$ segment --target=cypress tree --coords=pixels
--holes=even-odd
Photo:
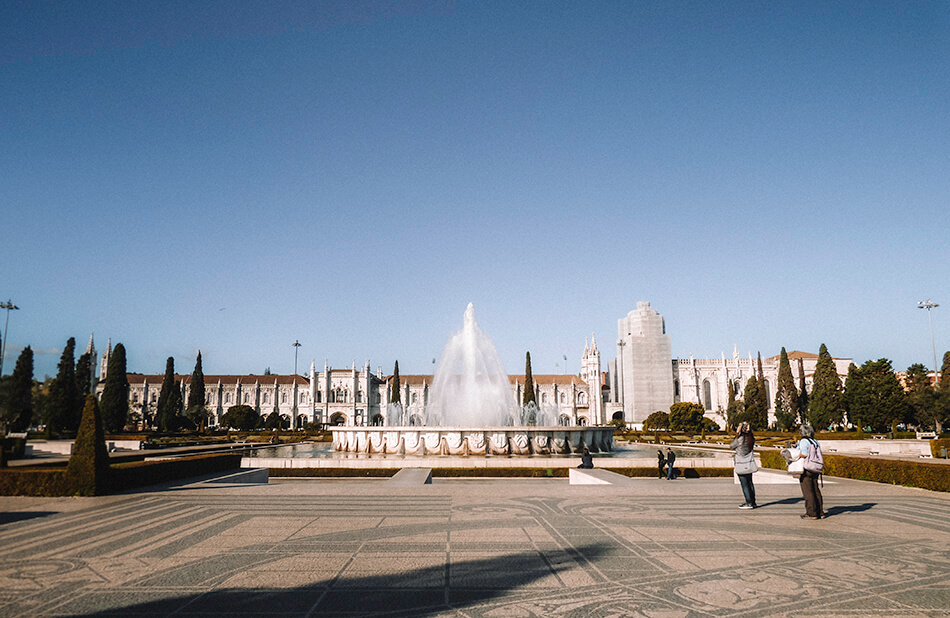
[[[799,383],[800,388],[798,406],[799,422],[802,423],[806,422],[808,418],[807,414],[809,405],[809,396],[805,377],[803,360],[800,358],[798,363]]]
[[[102,423],[105,430],[112,433],[121,431],[127,422],[129,410],[129,386],[127,372],[126,352],[123,343],[118,343],[114,347],[108,359],[108,368],[100,403]]]
[[[176,403],[173,399],[176,388],[174,365],[174,357],[168,357],[166,363],[166,368],[157,404],[157,418],[159,431],[164,432],[173,431],[177,428],[175,416],[177,416]]]
[[[394,370],[391,382],[389,403],[401,403],[401,391],[398,361],[396,359],[394,366]]]
[[[53,431],[76,431],[79,421],[79,412],[77,408],[78,399],[76,386],[74,356],[75,346],[75,339],[70,337],[62,353],[58,366],[57,375],[50,387],[47,407],[48,423]]]
[[[798,410],[799,394],[794,381],[786,349],[782,346],[781,351],[777,385],[774,402],[776,421],[782,430],[788,430],[794,427],[798,418]]]
[[[530,352],[526,352],[525,379],[524,389],[522,401],[522,406],[526,406],[530,403],[536,403],[536,398],[531,366]]]
[[[857,386],[849,397],[850,408],[863,425],[868,425],[876,430],[881,431],[905,418],[908,412],[907,398],[898,380],[888,359],[883,358],[876,361],[866,361],[855,374]]]
[[[34,365],[33,358],[33,352],[30,346],[26,346],[18,357],[15,368],[11,376],[5,380],[5,396],[6,418],[12,431],[19,432],[25,431],[29,427],[33,413],[33,399],[32,394]]]
[[[726,413],[726,423],[731,428],[735,428],[741,420],[739,420],[744,410],[743,403],[736,400],[736,384],[730,379],[727,386],[728,394]]]
[[[81,355],[77,361],[75,371],[76,387],[78,399],[80,403],[78,407],[80,410],[84,408],[85,396],[92,392],[92,385],[93,371],[91,354],[87,352]]]
[[[207,413],[205,405],[205,388],[200,349],[197,355],[196,363],[191,378],[191,383],[189,388],[188,407],[188,417],[195,423],[199,430],[204,431],[207,418]],[[275,409],[276,411],[277,400],[275,394]]]
[[[864,396],[862,392],[863,386],[863,382],[860,369],[852,362],[849,367],[842,398],[844,408],[850,424],[856,427],[858,432],[862,432],[867,423],[862,413],[861,401]]]
[[[110,471],[109,458],[106,446],[102,420],[98,403],[94,395],[87,395],[79,428],[67,469],[67,477],[78,495],[91,496],[104,494],[109,490]],[[112,368],[110,356],[110,377]]]
[[[950,351],[946,351],[943,357],[939,381],[936,388],[936,421],[937,431],[941,434],[944,430],[945,424],[950,423],[950,376]]]
[[[763,405],[765,401],[763,385],[758,380],[754,374],[748,379],[744,392],[744,412],[740,417],[742,421],[749,422],[752,428],[758,430],[767,428],[767,408]]]
[[[843,413],[842,386],[833,360],[824,343],[820,345],[819,356],[816,366],[812,390],[809,403],[808,417],[813,427],[817,430],[824,429],[843,420]]]

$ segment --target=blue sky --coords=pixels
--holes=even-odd
[[[596,333],[605,363],[615,355],[617,320],[645,299],[665,316],[675,357],[777,352],[781,346],[815,352],[823,341],[835,356],[932,365],[929,325],[917,302],[931,297],[938,356],[950,347],[950,277],[947,218],[950,195],[950,4],[943,2],[681,2],[379,2],[4,2],[0,7],[0,243],[0,296],[22,307],[11,315],[5,372],[11,371],[20,345],[36,348],[37,377],[53,372],[65,339],[124,342],[132,372],[161,373],[168,355],[187,373],[200,347],[206,373],[292,372],[297,338],[302,372],[313,357],[337,367],[369,361],[388,373],[397,359],[403,373],[427,373],[471,301],[510,373],[520,372],[528,350],[536,373],[578,372],[585,336]]]

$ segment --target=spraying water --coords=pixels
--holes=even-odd
[[[458,427],[509,426],[520,424],[521,412],[516,404],[507,375],[496,349],[490,337],[480,329],[475,319],[474,308],[470,302],[464,314],[463,327],[448,340],[437,365],[428,403],[425,408],[425,426],[454,426]]]

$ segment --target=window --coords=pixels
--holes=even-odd
[[[138,403],[139,399],[138,393],[134,393],[133,396],[132,401],[133,399],[133,403]]]
[[[566,393],[562,392],[561,394],[560,392],[560,403],[566,403]]]
[[[703,402],[705,410],[712,410],[712,400],[711,385],[709,380],[704,380],[703,385]]]
[[[674,396],[676,397],[680,397],[680,385],[677,379],[674,382]]]
[[[243,403],[247,404],[248,402],[249,404],[249,393],[244,393],[243,399]]]
[[[771,408],[772,406],[771,402],[772,400],[770,392],[770,385],[768,380],[764,380],[764,384],[765,396],[767,404],[767,408]]]
[[[267,393],[264,393],[262,399],[262,401],[264,404],[268,403],[269,399],[268,397],[269,397]]]
[[[322,402],[322,393],[319,391],[317,391],[315,395],[316,395],[316,402],[318,403]]]
[[[541,402],[543,403],[547,403],[547,393],[542,393],[541,398]]]
[[[412,393],[411,398],[411,404],[416,404],[418,401],[418,394],[416,393]]]
[[[225,396],[225,402],[228,403],[228,404],[232,402],[232,398],[230,393],[227,393]]]
[[[151,403],[155,403],[156,401],[156,394],[154,393],[152,393],[151,398]]]
[[[281,394],[281,403],[286,404],[287,402],[287,394],[288,393],[284,392],[282,393]]]

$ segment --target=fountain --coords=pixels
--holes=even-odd
[[[404,409],[398,404],[387,405],[387,427],[331,427],[334,448],[339,451],[370,453],[425,455],[501,455],[568,454],[587,448],[594,452],[612,451],[612,427],[537,425],[557,418],[556,409],[538,408],[533,402],[522,410],[515,400],[508,377],[493,342],[478,326],[471,302],[465,311],[462,328],[448,340],[438,363],[427,404]]]

